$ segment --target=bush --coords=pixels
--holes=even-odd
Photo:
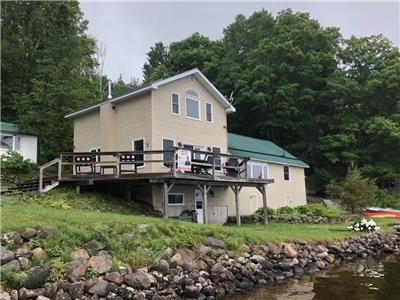
[[[295,207],[294,209],[300,214],[311,216],[334,217],[337,216],[344,214],[343,213],[342,211],[338,209],[325,207],[324,205],[320,204],[310,204],[308,205],[304,205]]]
[[[388,191],[382,189],[378,191],[376,199],[376,205],[380,207],[387,208],[400,209],[400,197],[397,197],[389,193]]]
[[[5,284],[7,287],[11,288],[16,289],[20,288],[22,284],[26,281],[27,277],[26,273],[21,271],[19,272],[15,272],[8,268],[4,268],[3,265],[0,274],[1,282]]]
[[[354,224],[347,227],[348,229],[353,230],[359,232],[374,232],[380,229],[379,225],[378,227],[374,220],[370,219],[368,220],[364,218],[363,218],[359,221],[354,223]]]
[[[277,214],[280,215],[290,215],[295,213],[296,212],[294,208],[288,206],[284,206],[277,209]]]
[[[20,173],[30,173],[34,171],[35,169],[35,164],[32,163],[28,160],[24,160],[23,156],[21,155],[17,152],[12,150],[8,150],[6,153],[1,155],[0,158],[1,163],[0,167],[2,172],[15,174],[14,173],[22,174]]]
[[[257,209],[254,213],[254,214],[262,216],[264,215],[264,211],[263,207],[261,207]],[[269,207],[267,207],[267,213],[270,217],[270,215],[275,215],[276,213],[274,209]]]
[[[66,274],[66,271],[64,262],[61,258],[57,258],[53,260],[51,264],[51,269],[50,274],[48,278],[48,281],[53,282],[55,282],[64,278]]]

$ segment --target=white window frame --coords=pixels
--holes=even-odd
[[[283,171],[283,181],[286,182],[291,182],[291,169],[289,165],[283,165],[282,169]],[[285,167],[289,168],[288,169],[288,172],[289,178],[287,181],[285,178]]]
[[[132,140],[132,151],[135,151],[135,142],[141,140],[143,140],[143,151],[145,151],[145,138],[143,137],[139,138],[137,138]],[[143,162],[143,165],[139,166],[136,167],[138,169],[143,168],[145,167],[145,163]],[[143,155],[143,160],[144,162],[144,153]],[[132,166],[134,167],[136,166]]]
[[[252,160],[247,163],[250,168],[250,174],[248,174],[246,175],[250,178],[258,178],[253,176],[253,165],[257,165],[261,166],[261,170],[263,179],[268,179],[269,177],[269,164],[266,162],[256,161],[252,161]],[[266,166],[267,172],[267,174],[265,174],[263,165],[264,166]]]
[[[201,121],[201,103],[200,98],[194,97],[196,96],[188,95],[187,93],[188,89],[185,93],[185,117],[192,120]],[[198,103],[199,117],[200,118],[196,118],[188,116],[187,107],[187,99],[189,99],[197,102]],[[195,92],[194,89],[193,91]]]
[[[170,206],[185,206],[185,197],[184,193],[168,193],[167,198],[167,205]],[[169,203],[169,197],[170,195],[179,196],[181,195],[182,197],[182,204],[174,203]]]
[[[210,102],[206,101],[205,104],[205,119],[206,123],[208,123],[212,124],[213,122],[213,115],[214,117],[213,110],[213,104]],[[211,121],[208,121],[207,118],[207,104],[209,104],[211,108]]]
[[[175,92],[171,92],[171,114],[176,116],[180,116],[181,114],[180,96],[180,94]],[[175,113],[173,110],[173,95],[177,95],[178,97],[178,113]]]
[[[215,169],[215,172],[223,172],[224,168],[223,169],[222,155],[220,158],[221,162],[220,169],[221,170]],[[224,153],[223,152],[223,148],[219,146],[211,146],[211,152],[213,152],[213,148],[219,148],[220,150],[220,154]]]
[[[20,152],[21,150],[21,144],[22,146],[21,139],[22,141],[21,136],[16,136],[18,135],[14,136],[13,141],[13,147],[14,151]],[[16,148],[17,142],[18,139],[19,141],[19,149]]]
[[[164,150],[163,145],[164,147],[163,141],[166,140],[172,140],[175,148],[176,146],[176,140],[172,138],[164,137],[162,137],[161,140],[161,149]],[[169,167],[165,166],[163,162],[162,164],[163,169],[164,168],[168,168],[169,170]],[[162,154],[162,159],[164,159],[164,157]]]
[[[6,148],[2,148],[2,146],[0,149],[5,150],[11,150],[15,151],[15,137],[14,135],[5,133],[1,133],[1,135],[6,136],[12,137],[12,144],[11,149]]]

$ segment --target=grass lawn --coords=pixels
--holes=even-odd
[[[320,224],[316,225],[294,224],[244,225],[240,227],[235,226],[203,225],[169,219],[149,217],[138,214],[135,207],[130,206],[122,200],[95,193],[84,193],[76,196],[73,191],[68,189],[56,189],[42,196],[31,194],[3,197],[1,207],[1,231],[20,230],[26,227],[39,227],[47,225],[57,229],[54,235],[46,241],[34,241],[52,253],[58,253],[67,261],[72,249],[80,246],[91,239],[96,239],[103,242],[107,248],[120,263],[128,264],[134,266],[143,266],[157,258],[164,252],[167,247],[175,248],[183,246],[192,248],[196,248],[209,236],[213,236],[224,241],[227,248],[233,250],[239,250],[242,243],[259,244],[268,241],[288,241],[296,239],[307,240],[329,240],[358,235],[360,233],[341,231],[337,231],[333,229],[343,229],[349,224]],[[376,219],[382,231],[390,231],[389,223],[394,223],[395,219]],[[138,231],[138,224],[149,224],[148,230],[144,234]]]

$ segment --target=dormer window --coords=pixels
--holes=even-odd
[[[187,90],[185,97],[186,109],[186,117],[191,119],[200,120],[200,99],[198,95],[195,91],[191,90]]]

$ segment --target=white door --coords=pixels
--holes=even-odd
[[[201,224],[203,224],[203,219],[204,221],[203,214],[203,194],[200,190],[196,189],[195,192],[195,206],[197,218],[197,222]]]

